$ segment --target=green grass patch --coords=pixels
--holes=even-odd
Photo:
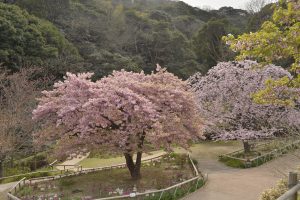
[[[236,159],[229,158],[227,157],[223,157],[223,156],[219,158],[219,161],[224,163],[225,165],[235,168],[245,168],[245,165],[243,161]]]

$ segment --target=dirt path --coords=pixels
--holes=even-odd
[[[234,150],[240,146],[236,144],[232,146],[212,145],[205,144],[193,147],[193,157],[198,160],[200,169],[204,172],[208,174],[208,182],[203,188],[186,197],[185,200],[258,200],[259,197],[262,191],[273,186],[281,178],[285,177],[289,171],[294,170],[300,165],[300,159],[298,155],[300,155],[300,150],[288,154],[271,161],[259,167],[248,169],[236,169],[228,167],[217,161],[217,157],[221,152],[224,153]],[[200,151],[202,149],[209,149],[209,153]]]

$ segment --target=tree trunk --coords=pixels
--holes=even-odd
[[[3,160],[0,160],[0,178],[3,177],[4,173]]]
[[[140,179],[141,177],[141,161],[142,157],[143,147],[145,136],[145,132],[144,132],[139,135],[139,138],[138,149],[137,154],[136,161],[134,164],[133,159],[132,153],[127,153],[130,152],[130,148],[128,148],[126,153],[124,153],[125,158],[126,160],[126,164],[130,172],[131,176],[134,180]],[[126,146],[129,146],[130,142],[126,143]]]
[[[251,149],[251,147],[248,141],[244,141],[243,139],[242,143],[243,141],[244,153],[246,154],[250,153]]]
[[[34,155],[34,172],[37,168],[37,164],[36,154],[36,152]]]
[[[142,152],[138,152],[137,155],[135,166],[134,173],[134,178],[136,179],[140,179],[141,177],[141,164]]]
[[[14,159],[13,155],[11,155],[10,162],[10,168],[14,168]]]
[[[141,169],[141,163],[142,153],[140,152],[137,153],[136,163],[133,162],[133,157],[132,155],[128,153],[124,153],[125,158],[126,160],[126,164],[130,172],[132,179],[136,180],[141,178],[140,167]]]

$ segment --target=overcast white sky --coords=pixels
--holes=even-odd
[[[198,7],[208,6],[213,8],[216,9],[217,9],[224,6],[230,6],[236,8],[245,8],[245,4],[250,0],[181,0],[193,6]]]

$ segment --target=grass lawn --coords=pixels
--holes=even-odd
[[[141,172],[142,174],[142,179],[137,181],[132,180],[130,176],[127,168],[101,171],[77,176],[63,178],[59,180],[37,183],[24,187],[16,194],[20,197],[24,197],[29,199],[33,197],[45,197],[46,196],[51,197],[58,196],[64,199],[79,199],[83,197],[99,198],[101,197],[114,196],[122,194],[128,194],[134,191],[136,187],[138,192],[143,192],[149,190],[153,190],[165,188],[193,177],[193,172],[191,166],[188,161],[188,157],[185,155],[172,154],[172,156],[164,156],[164,159],[160,162],[147,163],[143,165]]]
[[[192,155],[193,157],[197,158],[204,158],[215,159],[217,160],[219,155],[224,154],[241,149],[242,147],[242,143],[239,141],[202,141],[202,142],[192,145],[191,149]]]
[[[115,165],[123,163],[125,163],[125,158],[122,156],[118,156],[120,157],[104,158],[87,158],[78,163],[80,165],[84,168],[92,168],[108,166]],[[152,151],[151,153],[147,153],[143,154],[143,160],[149,158],[154,157],[165,154],[166,153],[162,150],[157,150],[159,151]],[[185,150],[181,148],[175,148],[174,152],[179,153],[186,153],[186,150]],[[135,160],[135,157],[134,158]]]

